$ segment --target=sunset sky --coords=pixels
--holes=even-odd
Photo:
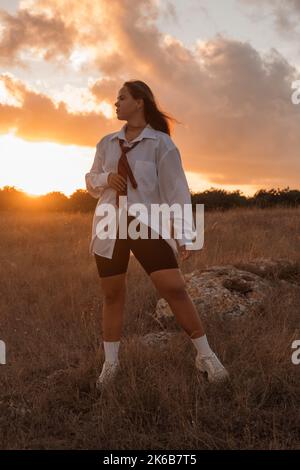
[[[31,194],[44,194],[51,191],[61,191],[68,195],[77,189],[85,188],[84,177],[93,162],[96,143],[106,134],[119,130],[126,122],[116,119],[114,102],[124,81],[131,79],[143,80],[150,86],[161,108],[183,124],[175,124],[172,138],[180,151],[190,190],[198,191],[214,187],[230,190],[239,189],[249,196],[259,188],[285,187],[300,189],[300,106],[292,103],[292,82],[300,79],[300,0],[22,0],[0,0],[0,188],[6,185],[14,186]]]

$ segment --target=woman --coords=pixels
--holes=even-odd
[[[130,209],[132,204],[143,203],[145,207],[155,204],[167,203],[170,207],[173,203],[191,204],[190,194],[178,149],[171,139],[168,120],[175,120],[159,110],[151,90],[143,81],[131,80],[123,84],[115,104],[118,119],[127,122],[120,131],[104,136],[97,145],[96,155],[90,172],[86,174],[86,186],[89,193],[94,197],[99,199],[93,221],[93,234],[89,252],[94,254],[103,293],[103,338],[105,359],[101,373],[95,385],[99,390],[113,378],[119,367],[118,353],[120,341],[125,301],[126,281],[126,274],[131,250],[149,276],[163,298],[167,301],[179,324],[189,336],[197,351],[195,364],[200,371],[206,374],[209,381],[215,382],[227,379],[229,374],[209,346],[204,329],[192,300],[186,290],[184,279],[178,266],[176,255],[178,253],[175,241],[172,237],[164,238],[160,229],[157,230],[159,238],[132,238],[127,231],[125,239],[120,237],[118,221],[114,218],[114,229],[118,225],[116,237],[101,237],[104,219],[103,208],[112,207],[120,211],[120,201],[126,199],[128,206],[121,206],[121,212],[126,218],[126,225],[134,220],[148,230],[148,236],[154,227],[142,213],[138,215]],[[192,241],[183,237],[177,240],[181,259],[186,260],[193,251],[185,249]]]

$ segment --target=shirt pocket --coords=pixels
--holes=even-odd
[[[157,185],[158,181],[157,173],[156,168],[156,164],[152,162],[146,161],[136,161],[134,167],[134,176],[138,185],[138,189],[141,191],[150,192],[154,191]]]

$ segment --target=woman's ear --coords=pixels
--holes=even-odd
[[[137,101],[137,107],[138,109],[142,109],[143,107],[143,100],[142,98],[140,99],[135,100]]]

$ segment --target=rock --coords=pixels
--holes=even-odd
[[[251,272],[265,278],[276,280],[282,279],[286,279],[293,283],[300,285],[300,262],[290,260],[285,258],[272,259],[262,258],[257,258],[253,260],[248,262],[242,262],[234,264],[234,266],[245,271]]]
[[[167,346],[167,344],[175,337],[173,336],[178,336],[178,333],[163,331],[162,332],[152,333],[147,334],[140,338],[140,340],[144,345],[151,346],[157,345],[162,346]]]
[[[184,275],[187,290],[194,302],[201,316],[217,315],[222,319],[242,316],[246,313],[258,313],[265,301],[278,285],[278,282],[288,282],[285,280],[280,281],[280,277],[287,278],[292,275],[293,281],[299,275],[300,271],[299,264],[293,262],[285,259],[272,260],[268,259],[258,259],[242,265],[245,267],[242,269],[233,265],[215,266],[204,269],[198,269],[190,273]],[[173,317],[173,313],[165,299],[161,298],[157,303],[153,317],[159,321],[163,319]],[[300,286],[293,283],[287,283],[293,288],[300,290]]]

